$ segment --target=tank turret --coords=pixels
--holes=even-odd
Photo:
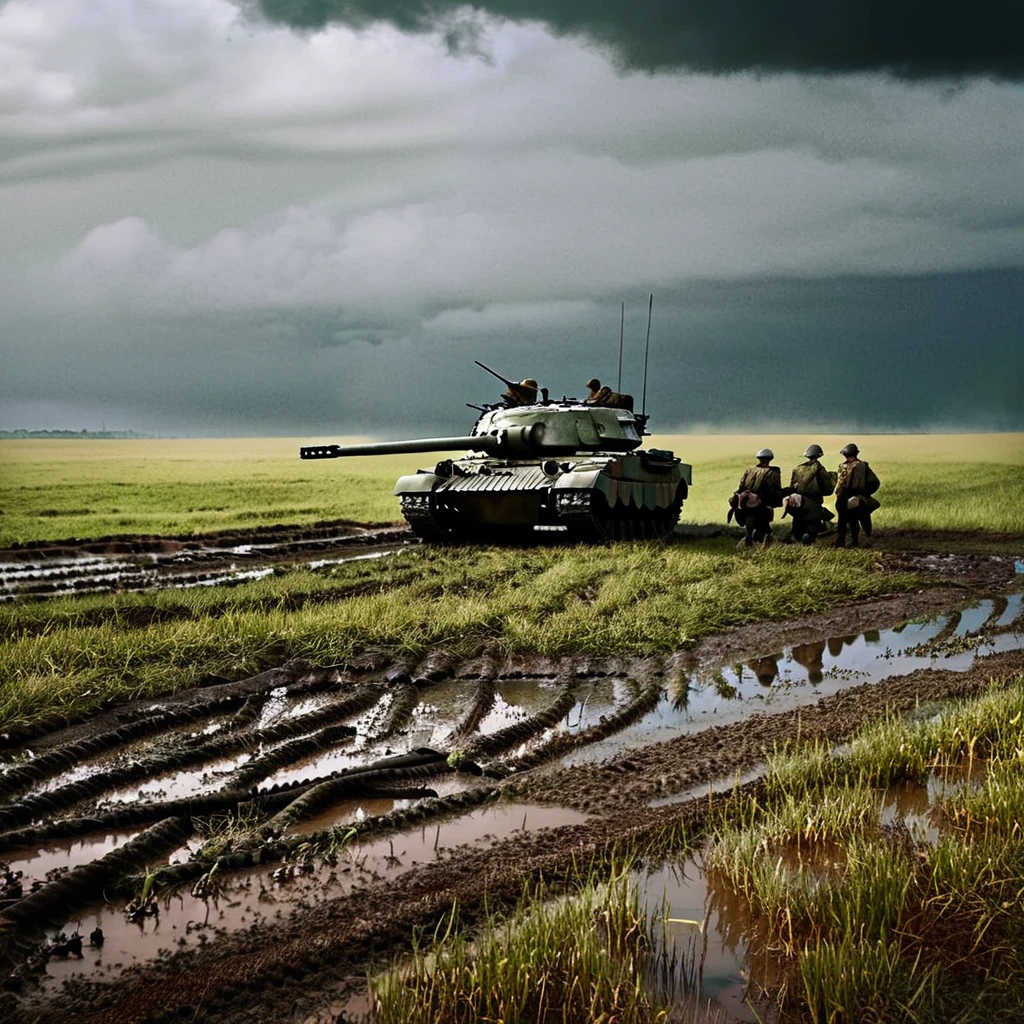
[[[485,407],[470,434],[357,445],[313,445],[299,449],[303,460],[386,454],[467,451],[463,457],[443,459],[434,466],[400,478],[394,487],[404,516],[418,535],[428,540],[504,540],[532,534],[536,528],[558,528],[581,540],[665,538],[676,525],[691,479],[691,468],[666,450],[640,450],[648,417],[625,408],[591,406],[573,399],[510,407]]]
[[[571,455],[583,451],[625,452],[637,448],[642,442],[643,419],[628,410],[590,407],[574,402],[566,402],[511,408],[497,408],[484,411],[470,435],[341,446],[335,444],[302,447],[299,455],[303,460],[367,455],[465,450],[518,459],[545,456]]]

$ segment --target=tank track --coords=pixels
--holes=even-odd
[[[677,498],[670,506],[652,509],[617,506],[609,508],[602,494],[592,491],[560,491],[557,500],[558,523],[566,526],[574,539],[587,543],[601,543],[620,540],[664,540],[670,535],[678,522],[683,499]],[[440,542],[452,539],[451,528],[444,523],[444,512],[437,509],[427,495],[403,495],[401,499],[401,511],[414,533],[427,542]],[[494,539],[512,537],[512,531],[493,531]],[[477,539],[484,531],[476,530]]]
[[[588,491],[570,491],[559,495],[558,513],[560,522],[567,526],[572,537],[589,543],[622,540],[665,540],[678,523],[683,499],[677,498],[671,506],[651,510],[644,508],[637,509],[630,506],[617,506],[609,508],[602,494]]]
[[[403,516],[415,534],[426,542],[438,542],[447,539],[448,532],[435,515],[434,508],[427,495],[402,495],[400,501]]]

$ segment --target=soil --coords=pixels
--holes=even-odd
[[[682,826],[693,835],[730,788],[713,795],[708,787],[744,776],[753,787],[767,750],[796,737],[839,742],[872,718],[971,693],[1024,672],[1016,565],[1024,540],[1019,534],[969,551],[961,534],[952,552],[940,534],[897,551],[889,534],[883,565],[931,578],[917,593],[856,604],[782,623],[754,623],[705,639],[692,651],[652,658],[511,658],[495,648],[461,662],[438,650],[419,663],[380,651],[346,665],[314,666],[295,661],[245,681],[217,680],[171,698],[108,709],[87,722],[5,746],[12,765],[0,777],[0,858],[14,864],[58,841],[122,831],[125,843],[0,903],[0,970],[7,976],[0,1017],[15,1024],[63,1020],[102,1022],[213,1020],[223,1022],[344,1020],[348,998],[365,992],[366,973],[409,948],[416,930],[432,931],[457,900],[464,922],[520,895],[525,879],[557,880],[620,842]],[[45,976],[58,958],[46,934],[88,916],[99,901],[126,903],[152,865],[166,864],[158,880],[167,928],[173,916],[172,884],[187,892],[215,860],[188,856],[169,866],[168,855],[196,834],[213,815],[256,815],[257,828],[220,849],[219,871],[226,880],[263,890],[274,872],[309,872],[306,889],[275,884],[280,915],[206,933],[119,969],[89,967],[60,986]],[[380,870],[352,871],[343,885],[335,882],[339,864],[296,860],[292,831],[317,840],[325,823],[355,821],[366,850],[388,843]],[[553,806],[566,823],[540,828],[501,827],[487,838],[461,844],[458,821],[494,804]],[[681,710],[669,695],[673,679],[688,677],[691,695],[714,693],[709,674],[747,660],[749,667],[725,681],[733,692],[700,721],[696,702]],[[270,557],[304,557],[307,541],[336,544],[339,524],[322,524],[323,535],[282,530]],[[398,865],[394,850],[438,825],[437,848],[428,863]],[[401,543],[409,539],[400,531],[354,534],[339,545]],[[51,556],[36,548],[0,553],[0,560],[68,558],[70,545]],[[146,786],[146,796],[114,803],[112,793]],[[937,615],[935,621],[903,632],[896,624]],[[182,541],[150,538],[152,553]],[[810,647],[825,670],[804,669]],[[756,679],[765,660],[775,666],[768,682]],[[451,838],[440,844],[440,822],[453,822]],[[963,618],[949,612],[988,600]],[[231,537],[236,548],[254,541]]]

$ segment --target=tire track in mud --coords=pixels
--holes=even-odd
[[[542,879],[555,889],[582,863],[599,862],[626,840],[643,841],[669,828],[679,841],[698,838],[709,817],[732,798],[732,792],[703,794],[669,806],[647,807],[642,786],[637,786],[633,805],[613,807],[593,822],[507,836],[484,848],[463,848],[438,861],[303,910],[275,926],[272,942],[253,943],[251,935],[229,935],[212,948],[175,953],[165,964],[150,965],[112,988],[69,990],[49,1005],[78,1013],[83,1024],[113,1024],[126,1019],[175,1020],[186,1010],[199,1013],[194,994],[206,992],[199,1019],[236,1024],[293,1012],[300,1018],[322,1006],[329,990],[332,998],[362,986],[366,970],[408,944],[414,931],[433,931],[457,901],[463,923],[472,924],[487,909],[513,905],[521,896],[525,882]],[[833,741],[845,740],[859,727],[894,709],[910,710],[922,702],[980,693],[995,679],[1024,671],[1024,654],[1016,650],[982,659],[971,671],[924,670],[827,698],[813,709],[813,725],[789,712],[764,716],[759,739],[780,742],[813,733]],[[556,794],[571,768],[546,777],[547,793]],[[723,757],[704,771],[707,780],[724,765],[739,767],[726,748]],[[756,792],[761,783],[755,780],[739,788],[744,793]],[[712,737],[710,748],[717,751],[724,736]],[[637,783],[646,780],[645,767],[633,775]],[[694,749],[680,753],[692,758]]]
[[[880,694],[894,708],[912,707],[917,700],[969,691],[984,676],[1024,669],[1019,650],[995,654],[968,671],[931,669],[847,689],[794,709],[745,715],[739,722],[702,728],[660,743],[639,738],[595,764],[559,764],[557,759],[630,729],[665,704],[665,686],[693,671],[701,652],[642,658],[516,658],[485,650],[465,661],[438,650],[419,661],[375,652],[342,665],[318,667],[296,662],[236,683],[219,681],[185,699],[140,702],[39,738],[39,767],[30,758],[3,777],[30,791],[24,800],[0,809],[0,851],[24,851],[53,838],[86,835],[117,827],[149,825],[145,837],[170,819],[187,835],[216,815],[247,818],[253,826],[229,854],[203,856],[153,871],[162,891],[196,880],[215,867],[222,876],[288,856],[299,844],[333,840],[336,834],[322,829],[289,839],[290,830],[350,797],[378,796],[412,802],[355,822],[359,836],[398,834],[438,818],[456,816],[499,796],[574,807],[603,816],[596,830],[674,820],[689,813],[685,799],[669,808],[646,808],[648,801],[684,796],[690,788],[756,765],[772,741],[796,734],[841,739],[862,719],[881,713]],[[42,794],[31,787],[67,768],[66,739],[78,760],[94,755],[97,740],[110,758],[165,729],[229,714],[218,736],[190,738],[175,745],[183,764],[195,765],[228,752],[261,750],[212,793],[130,803],[114,808],[76,810],[72,816],[32,826],[18,806],[40,810],[54,791],[70,802],[76,783]],[[259,790],[271,774],[348,743],[363,763]],[[77,869],[29,895],[43,906],[55,895],[67,912],[95,897],[94,877]],[[104,864],[106,890],[126,897],[141,884],[139,875],[108,855],[82,867]],[[477,870],[458,883],[479,894],[506,869],[503,860],[475,850]],[[398,763],[389,748],[401,737],[419,735],[427,725],[437,744],[418,752],[419,763]],[[0,963],[16,967],[24,945],[10,946],[13,925],[5,915],[25,902],[26,896],[0,915]],[[1019,617],[996,629],[1007,608],[994,604],[981,621],[981,632],[1008,634]],[[18,933],[30,938],[48,918],[18,910]],[[137,757],[139,778],[167,767],[159,751]],[[253,954],[283,965],[285,954],[266,950],[269,934],[248,940]],[[496,842],[509,859],[508,871],[534,838],[522,837],[519,845]],[[932,639],[966,634],[946,621],[931,631]],[[526,699],[521,720],[508,720],[509,701]],[[127,734],[108,728],[116,714],[129,718]],[[559,831],[550,863],[562,863],[564,836]],[[449,793],[423,785],[435,778],[456,787]],[[731,643],[748,643],[751,635],[738,630]],[[594,833],[588,841],[598,850],[606,840]],[[344,811],[335,821],[343,827],[354,822]],[[297,974],[321,977],[323,965]],[[534,871],[530,856],[516,870]],[[202,958],[186,961],[202,973]],[[228,952],[236,938],[217,942]],[[374,893],[387,905],[391,892]],[[798,633],[808,626],[782,625]],[[113,767],[106,780],[120,779]]]
[[[364,526],[346,521],[332,521],[305,527],[264,527],[253,530],[216,532],[198,536],[77,539],[19,545],[0,550],[0,600],[44,598],[72,594],[141,590],[159,586],[182,587],[216,584],[228,585],[268,573],[283,562],[297,562],[315,555],[314,563],[345,560],[345,556],[366,557],[365,551],[395,550],[416,542],[406,526]],[[109,621],[110,614],[90,610],[82,619],[94,622]],[[164,610],[157,614],[176,619],[176,612]],[[137,613],[126,610],[127,617]]]

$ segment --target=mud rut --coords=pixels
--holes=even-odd
[[[432,928],[457,897],[469,921],[487,900],[515,899],[524,877],[557,877],[581,857],[602,855],[614,842],[681,822],[696,828],[710,807],[709,784],[756,768],[774,741],[797,735],[838,740],[886,708],[911,709],[921,702],[976,691],[990,680],[1024,670],[1024,622],[1019,594],[995,595],[977,605],[978,590],[1009,583],[1014,560],[963,556],[941,562],[943,577],[959,584],[787,623],[746,627],[705,641],[697,650],[664,657],[514,658],[490,648],[460,660],[441,650],[415,661],[377,652],[330,667],[293,661],[245,680],[221,681],[169,698],[114,708],[76,726],[2,740],[0,800],[0,971],[5,978],[0,1017],[11,1020],[331,1019],[377,957],[407,948],[414,927]],[[90,923],[102,920],[105,930],[124,920],[138,959],[126,964],[89,945]],[[923,625],[877,632],[909,618],[974,604]],[[382,543],[372,534],[344,541],[342,547]],[[882,643],[901,645],[899,656],[879,657]]]

